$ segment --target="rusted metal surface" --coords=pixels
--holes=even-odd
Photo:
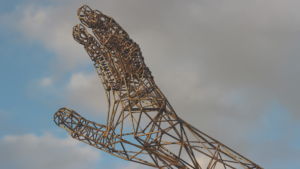
[[[179,117],[177,115],[167,99],[155,83],[149,69],[146,65],[139,46],[132,40],[124,29],[112,18],[103,14],[97,10],[93,10],[85,5],[78,9],[78,16],[82,24],[74,25],[73,32],[73,37],[78,43],[82,44],[93,62],[97,72],[105,90],[108,103],[107,121],[106,126],[87,120],[71,109],[66,108],[62,108],[57,111],[54,116],[54,120],[57,125],[68,131],[71,137],[118,157],[126,160],[157,168],[169,168],[218,169],[222,168],[227,169],[231,168],[258,169],[262,168],[223,144],[197,129]],[[91,35],[87,32],[85,27],[91,28],[95,36]]]

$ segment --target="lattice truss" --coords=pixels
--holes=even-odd
[[[233,168],[256,169],[262,168],[218,141],[205,134],[180,118],[179,118],[166,98],[155,83],[149,69],[146,65],[139,47],[129,36],[125,30],[112,18],[103,14],[97,10],[93,10],[85,5],[78,9],[78,16],[82,24],[74,25],[73,32],[73,37],[79,43],[83,45],[91,59],[104,87],[108,103],[107,121],[106,126],[87,120],[71,109],[66,108],[62,108],[57,111],[54,116],[54,120],[57,125],[68,131],[72,138],[76,139],[125,160],[131,161],[156,168],[209,169],[228,169]],[[85,26],[92,29],[95,37],[88,33]]]

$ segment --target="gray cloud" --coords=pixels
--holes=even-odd
[[[91,7],[100,10],[104,13],[115,18],[118,22],[140,46],[147,64],[153,73],[156,82],[165,94],[179,115],[200,129],[241,153],[255,158],[252,152],[263,154],[269,159],[275,159],[280,158],[270,150],[286,140],[295,139],[294,134],[288,135],[284,138],[272,140],[272,143],[262,141],[256,144],[252,141],[263,138],[255,138],[255,133],[264,132],[266,127],[260,119],[266,115],[266,109],[275,101],[289,111],[289,119],[280,125],[283,133],[292,129],[295,125],[295,121],[300,119],[299,107],[300,93],[299,87],[300,83],[299,75],[300,71],[299,43],[300,35],[300,13],[298,9],[300,2],[295,0],[281,1],[277,0],[251,1],[240,1],[236,0],[220,1],[130,1],[84,1]],[[85,70],[81,67],[89,63],[92,68],[92,63],[84,52],[83,47],[73,41],[71,34],[72,26],[79,23],[76,14],[77,8],[84,4],[80,1],[67,1],[56,7],[38,8],[27,6],[24,11],[16,11],[20,14],[32,13],[29,15],[25,15],[16,23],[22,26],[24,35],[42,42],[48,48],[57,52],[56,60],[59,65],[67,67],[64,71],[77,70]],[[66,87],[58,89],[64,94],[65,99],[70,101],[73,105],[81,105],[93,112],[99,109],[104,112],[101,107],[107,108],[104,102],[103,90],[100,81],[96,83],[96,76],[88,74],[83,74],[82,79],[86,80],[86,85],[79,85],[74,88],[68,88],[74,79],[80,79],[79,74],[75,72]],[[291,156],[300,156],[289,147],[280,151]],[[268,165],[266,161],[259,159],[256,163]],[[34,34],[41,29],[49,34]],[[53,72],[62,71],[60,67],[55,67]],[[58,74],[53,73],[53,79]],[[259,148],[268,145],[269,148]],[[6,17],[14,17],[12,14]],[[35,23],[34,27],[29,23]],[[270,118],[274,114],[268,114]]]

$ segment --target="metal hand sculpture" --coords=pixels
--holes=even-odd
[[[218,141],[205,134],[177,116],[167,99],[156,85],[149,69],[146,65],[139,47],[113,18],[105,15],[97,10],[93,10],[89,7],[85,5],[78,9],[78,16],[82,24],[76,25],[73,29],[73,37],[78,43],[82,44],[90,57],[100,78],[106,93],[108,103],[107,124],[103,125],[87,120],[71,109],[66,108],[62,108],[57,111],[54,116],[54,120],[57,125],[68,131],[71,137],[125,160],[131,161],[145,165],[160,168],[180,168],[185,169],[189,168],[198,169],[204,168],[209,169],[222,168],[227,169],[231,168],[260,169],[262,168]],[[91,28],[96,38],[88,33],[84,26]],[[205,161],[201,164],[199,161]]]

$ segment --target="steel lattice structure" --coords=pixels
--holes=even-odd
[[[72,138],[79,140],[122,159],[158,168],[170,168],[217,169],[222,168],[227,169],[231,168],[262,169],[261,167],[231,149],[223,144],[197,129],[179,117],[177,115],[168,101],[161,91],[155,83],[149,69],[146,65],[139,46],[132,40],[124,29],[112,18],[103,14],[97,10],[93,10],[86,5],[78,9],[78,16],[82,24],[79,24],[73,27],[73,37],[78,43],[82,44],[92,60],[105,90],[108,103],[107,124],[103,125],[87,120],[71,109],[65,108],[59,109],[54,115],[54,120],[57,125],[68,131]],[[95,37],[88,33],[85,26],[92,29]]]

